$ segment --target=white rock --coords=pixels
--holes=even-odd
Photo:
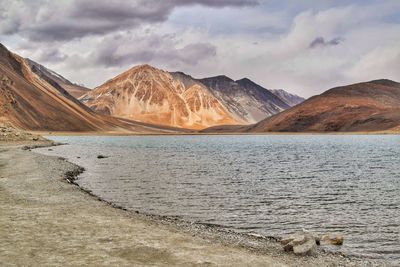
[[[305,243],[294,246],[293,247],[293,252],[297,255],[310,255],[314,253],[317,246],[316,241],[314,238],[307,238],[307,240]]]

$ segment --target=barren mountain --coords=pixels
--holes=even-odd
[[[381,131],[394,129],[400,127],[400,84],[396,82],[388,80],[377,80],[374,81],[333,88],[320,95],[310,98],[301,104],[279,114],[258,123],[253,126],[246,129],[246,131],[253,132],[324,132],[337,131],[341,132],[362,131]]]
[[[287,104],[292,107],[304,102],[305,99],[297,95],[292,94],[282,89],[272,89],[268,90],[270,91],[281,99]]]
[[[78,98],[91,90],[83,86],[75,84],[71,82],[59,74],[29,59],[26,59],[32,71],[42,78],[46,80],[50,83],[56,83],[69,93],[71,95],[76,98]]]
[[[288,103],[270,91],[263,87],[246,78],[235,81],[228,77],[224,76],[218,76],[198,80],[208,87],[215,95],[227,108],[231,113],[235,114],[247,123],[255,123],[259,121],[289,108],[293,105],[291,102]]]
[[[121,119],[117,119],[107,116],[101,116],[96,114],[74,98],[55,81],[51,79],[47,76],[32,70],[32,65],[25,59],[7,50],[4,46],[0,44],[0,122],[7,122],[18,128],[27,130],[72,131],[125,131],[148,132],[157,132],[161,130],[156,127]],[[167,132],[171,129],[163,129]]]
[[[104,84],[96,88],[80,98],[80,100],[92,109],[103,114],[107,114],[119,117],[133,119],[139,121],[177,127],[196,129],[201,129],[215,125],[244,123],[229,112],[212,93],[208,88],[201,84],[188,78],[186,80],[178,79],[169,73],[147,65],[141,65],[133,68],[108,81]]]

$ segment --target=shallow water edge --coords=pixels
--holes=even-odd
[[[337,267],[345,264],[349,266],[391,266],[390,263],[380,260],[375,260],[355,257],[346,255],[340,252],[329,252],[319,247],[317,256],[304,257],[300,257],[283,252],[278,242],[279,238],[270,236],[251,235],[237,232],[215,225],[186,221],[176,217],[155,215],[151,214],[140,213],[136,211],[131,211],[123,207],[103,199],[97,196],[90,191],[82,188],[76,183],[76,179],[79,179],[79,175],[83,173],[84,169],[73,163],[69,163],[74,167],[64,173],[64,177],[65,181],[99,201],[111,206],[122,211],[129,216],[132,216],[156,225],[160,224],[170,226],[176,231],[185,233],[205,239],[212,243],[218,243],[229,246],[237,246],[256,254],[265,255],[269,255],[275,257],[287,257],[297,259],[303,261],[308,262],[309,266],[317,266],[312,264],[313,261],[320,259],[332,261],[338,263]],[[59,161],[66,161],[66,159],[58,158]],[[319,264],[318,266],[324,266]]]

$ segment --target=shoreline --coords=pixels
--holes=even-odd
[[[223,242],[226,242],[226,236],[231,234],[234,239],[238,239],[242,241],[240,245],[245,248],[255,251],[260,250],[262,253],[262,245],[254,241],[268,242],[272,242],[275,247],[279,250],[281,248],[279,244],[280,238],[273,236],[263,236],[256,233],[249,234],[245,233],[241,233],[234,230],[230,230],[222,225],[214,224],[209,224],[197,222],[192,222],[181,218],[177,216],[166,216],[131,210],[120,205],[114,203],[96,195],[93,192],[82,187],[77,182],[79,176],[85,172],[85,168],[74,163],[69,162],[74,166],[74,169],[65,173],[64,176],[65,181],[76,187],[96,200],[104,203],[114,208],[133,214],[139,215],[144,218],[159,223],[172,225],[175,227],[179,227],[179,230],[190,233],[196,232],[206,238],[206,236],[212,232],[215,238],[219,239]],[[341,257],[349,258],[349,256],[341,252],[330,252],[321,247],[318,248],[318,253],[321,253],[331,255],[337,255]],[[37,147],[27,147],[29,150],[42,147],[41,145]],[[61,143],[57,143],[50,146],[61,145],[66,145]],[[35,153],[41,154],[40,153],[33,151]]]
[[[346,135],[354,136],[361,135],[393,135],[395,136],[400,135],[400,131],[384,131],[362,132],[274,132],[252,133],[230,132],[222,133],[217,133],[189,132],[153,133],[121,132],[101,132],[97,131],[89,132],[68,132],[34,131],[29,131],[29,133],[41,136],[211,136],[252,136],[250,135],[259,136],[268,136],[291,135],[314,135],[318,136],[333,135],[341,136]]]
[[[48,183],[63,184],[67,191],[85,205],[81,208],[89,209],[94,217],[92,206],[97,206],[96,211],[101,217],[105,213],[112,212],[115,219],[128,221],[125,227],[129,228],[129,224],[145,224],[149,231],[145,237],[151,232],[164,231],[161,238],[167,238],[173,235],[178,235],[193,247],[186,256],[194,258],[199,254],[203,255],[203,264],[196,264],[199,260],[192,262],[174,262],[178,260],[186,260],[186,258],[174,257],[174,261],[166,263],[164,258],[156,262],[146,262],[152,257],[159,254],[152,245],[146,255],[146,261],[139,264],[143,266],[155,264],[155,266],[179,266],[183,265],[188,266],[246,266],[249,261],[253,263],[247,266],[368,266],[391,266],[387,263],[380,261],[345,256],[338,253],[326,252],[318,248],[318,255],[302,257],[289,253],[285,253],[273,237],[262,237],[239,233],[218,227],[184,221],[180,219],[162,216],[141,214],[130,211],[103,200],[89,192],[80,188],[74,181],[84,169],[63,159],[55,157],[46,156],[35,152],[23,151],[21,147],[0,145],[2,151],[6,146],[6,151],[22,158],[41,159],[37,169],[45,169],[52,165],[64,165],[57,173],[58,179],[52,176],[42,177],[43,182]],[[120,238],[131,240],[130,236],[121,228]],[[176,255],[182,252],[186,247],[172,247]],[[137,256],[137,252],[132,250],[130,254]],[[136,240],[140,243],[146,241],[146,237],[142,240]],[[44,146],[51,146],[55,143],[48,143]],[[135,259],[125,263],[133,264]],[[3,259],[0,251],[0,264]],[[91,264],[82,259],[82,263]],[[0,190],[2,190],[2,183],[0,183]],[[44,188],[51,192],[51,188]],[[0,163],[0,168],[5,166]],[[207,250],[208,246],[213,250]]]

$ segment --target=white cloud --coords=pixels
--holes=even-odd
[[[376,48],[364,55],[349,69],[348,76],[360,80],[368,80],[386,78],[390,79],[399,80],[400,76],[400,35],[399,38],[396,42],[382,46]]]

